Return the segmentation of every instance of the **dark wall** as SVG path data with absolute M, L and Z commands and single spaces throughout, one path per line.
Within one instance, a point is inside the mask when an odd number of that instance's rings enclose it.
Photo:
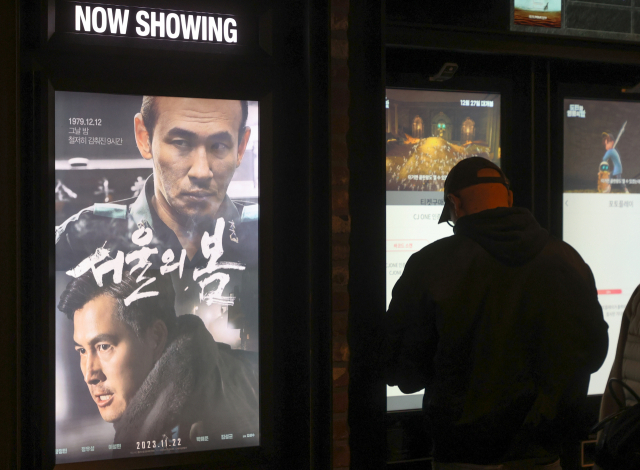
M 385 257 L 385 220 L 383 215 L 385 200 L 385 169 L 383 161 L 385 139 L 384 88 L 384 59 L 382 1 L 354 0 L 350 2 L 349 23 L 349 86 L 350 92 L 349 129 L 347 137 L 350 176 L 349 209 L 351 221 L 349 272 L 349 285 L 350 305 L 348 338 L 350 351 L 349 414 L 351 461 L 351 469 L 384 469 L 385 447 L 384 417 L 386 408 L 385 386 L 377 363 L 378 341 L 378 326 L 384 312 L 384 277 L 382 283 L 377 282 L 377 272 L 384 276 Z
M 499 30 L 509 30 L 510 0 L 479 1 L 457 0 L 430 1 L 418 0 L 387 0 L 386 5 L 386 15 L 389 22 L 400 22 L 421 23 L 433 25 L 462 27 L 478 29 Z
M 2 324 L 0 331 L 0 381 L 3 385 L 0 389 L 0 414 L 4 423 L 0 427 L 0 469 L 11 470 L 17 468 L 18 462 L 17 421 L 17 354 L 18 286 L 16 272 L 18 265 L 17 211 L 18 169 L 17 146 L 18 63 L 17 34 L 17 2 L 13 0 L 0 2 L 0 88 L 0 167 L 0 199 L 2 206 L 0 213 L 0 246 L 2 250 L 0 262 L 0 317 Z

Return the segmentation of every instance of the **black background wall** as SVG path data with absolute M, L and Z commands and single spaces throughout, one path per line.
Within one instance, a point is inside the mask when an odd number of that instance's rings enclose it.
M 349 193 L 351 222 L 349 286 L 350 300 L 349 327 L 350 367 L 349 414 L 351 455 L 351 468 L 383 468 L 390 459 L 389 468 L 423 468 L 429 453 L 429 436 L 425 435 L 418 414 L 386 414 L 384 384 L 375 366 L 378 346 L 375 333 L 384 312 L 384 140 L 383 90 L 385 86 L 435 88 L 427 77 L 436 73 L 445 62 L 456 62 L 460 67 L 456 76 L 442 88 L 455 89 L 457 83 L 462 90 L 475 80 L 478 85 L 494 80 L 509 82 L 512 91 L 508 104 L 511 122 L 503 124 L 504 166 L 514 186 L 516 204 L 530 209 L 543 227 L 560 237 L 562 233 L 562 147 L 558 102 L 563 86 L 620 90 L 640 83 L 640 53 L 636 44 L 604 40 L 557 37 L 509 32 L 510 4 L 508 0 L 485 2 L 434 2 L 388 0 L 384 3 L 352 1 L 350 17 L 350 107 L 349 162 L 351 175 Z M 567 450 L 566 468 L 579 468 L 579 450 L 576 443 Z M 599 396 L 591 397 L 587 420 L 597 420 Z M 381 437 L 382 428 L 387 430 L 389 439 Z
M 2 251 L 0 258 L 0 319 L 2 326 L 0 333 L 0 380 L 3 385 L 0 389 L 0 414 L 4 423 L 0 428 L 0 467 L 4 469 L 18 469 L 17 408 L 17 398 L 18 384 L 17 376 L 18 360 L 17 322 L 18 302 L 18 261 L 17 238 L 18 223 L 17 212 L 18 174 L 17 131 L 18 107 L 18 68 L 19 64 L 17 30 L 17 0 L 8 0 L 0 3 L 0 91 L 0 200 L 3 208 L 0 212 L 0 244 Z

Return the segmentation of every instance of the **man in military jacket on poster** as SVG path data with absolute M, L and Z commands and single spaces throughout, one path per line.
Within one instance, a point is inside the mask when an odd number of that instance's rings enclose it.
M 171 276 L 176 294 L 176 315 L 193 314 L 200 316 L 208 327 L 220 317 L 223 309 L 229 309 L 230 328 L 241 329 L 241 344 L 257 337 L 257 330 L 258 205 L 232 201 L 226 192 L 236 169 L 241 163 L 252 130 L 246 126 L 249 104 L 245 101 L 181 98 L 144 96 L 140 112 L 134 118 L 136 143 L 142 157 L 153 162 L 154 173 L 147 180 L 138 197 L 114 203 L 96 204 L 77 213 L 56 228 L 56 269 L 76 278 L 91 269 L 97 278 L 108 272 L 126 269 L 138 275 L 140 287 L 130 301 L 153 291 L 152 277 L 144 275 L 147 269 L 158 269 L 161 275 Z M 242 325 L 252 325 L 246 331 Z

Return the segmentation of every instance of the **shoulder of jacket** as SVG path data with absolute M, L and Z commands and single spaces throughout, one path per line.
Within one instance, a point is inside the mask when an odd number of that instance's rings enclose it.
M 465 242 L 470 239 L 466 237 L 459 235 L 452 234 L 452 235 L 445 237 L 439 239 L 425 246 L 420 252 L 436 252 L 453 247 Z
M 240 221 L 243 222 L 257 221 L 259 217 L 259 204 L 257 203 L 239 200 L 231 200 L 240 214 Z
M 56 245 L 66 230 L 83 219 L 89 219 L 93 217 L 116 219 L 126 219 L 129 211 L 129 205 L 136 199 L 134 198 L 111 203 L 96 203 L 93 205 L 83 209 L 70 217 L 61 224 L 55 228 L 55 239 Z
M 432 242 L 410 256 L 405 267 L 411 266 L 411 269 L 422 271 L 426 268 L 426 273 L 436 272 L 439 273 L 450 265 L 452 258 L 456 256 L 460 251 L 461 246 L 466 244 L 473 245 L 472 241 L 465 237 L 457 235 L 453 235 Z M 436 270 L 430 268 L 437 265 Z
M 84 217 L 88 216 L 93 213 L 94 206 L 91 206 L 81 210 L 77 213 L 73 215 L 66 220 L 60 225 L 55 227 L 55 243 L 57 244 L 60 239 L 65 231 L 66 231 L 68 226 L 74 224 L 79 220 Z
M 556 270 L 560 268 L 571 270 L 579 274 L 580 277 L 588 283 L 591 289 L 595 289 L 595 280 L 591 268 L 585 261 L 577 250 L 569 244 L 553 236 L 549 236 L 547 244 L 538 258 L 544 267 Z
M 93 209 L 93 214 L 97 216 L 110 218 L 117 219 L 127 219 L 128 209 L 129 205 L 121 203 L 98 203 L 94 204 Z
M 411 256 L 419 258 L 425 257 L 432 258 L 447 257 L 460 246 L 466 244 L 476 244 L 472 240 L 461 235 L 452 234 L 451 236 L 445 237 L 437 240 L 427 245 Z
M 639 315 L 638 311 L 640 310 L 640 284 L 634 291 L 628 303 L 628 316 L 629 320 L 632 320 Z
M 565 256 L 565 258 L 571 258 L 580 262 L 586 265 L 583 259 L 576 249 L 568 243 L 554 236 L 550 235 L 545 249 L 556 250 L 561 251 Z

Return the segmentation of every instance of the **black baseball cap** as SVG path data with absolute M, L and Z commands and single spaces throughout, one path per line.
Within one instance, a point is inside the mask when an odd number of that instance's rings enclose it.
M 509 181 L 499 167 L 485 158 L 476 156 L 465 159 L 456 164 L 449 173 L 444 184 L 444 207 L 438 223 L 446 222 L 450 220 L 450 213 L 451 203 L 448 198 L 448 195 L 474 185 L 488 183 L 498 183 L 502 184 L 509 190 Z M 497 171 L 501 175 L 498 177 L 482 177 L 478 176 L 478 172 L 483 169 L 492 169 Z

